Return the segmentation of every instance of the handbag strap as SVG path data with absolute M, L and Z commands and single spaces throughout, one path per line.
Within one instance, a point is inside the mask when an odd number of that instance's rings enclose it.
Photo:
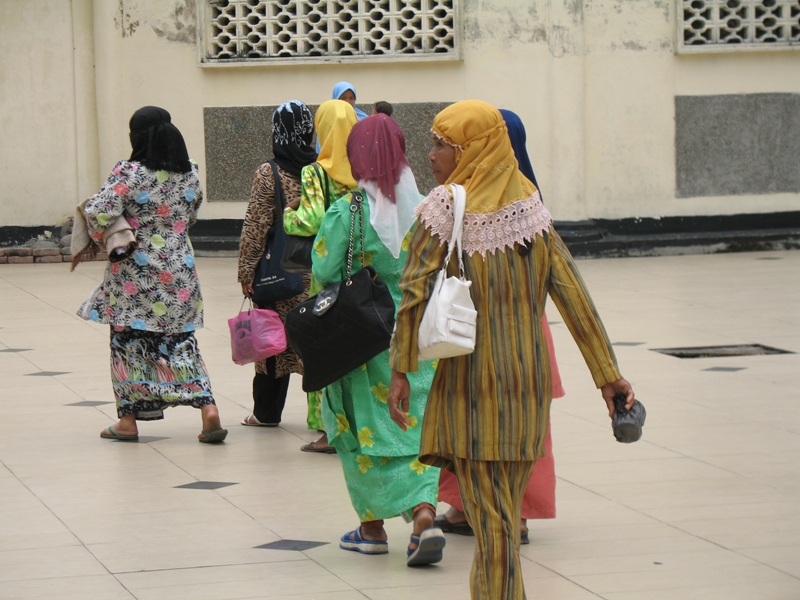
M 457 251 L 459 267 L 459 272 L 461 279 L 465 278 L 463 259 L 462 244 L 463 223 L 466 205 L 466 193 L 464 187 L 458 184 L 451 184 L 451 188 L 454 205 L 454 221 L 451 239 L 448 245 L 448 251 L 442 268 L 445 269 L 449 261 L 454 248 L 457 247 Z
M 350 206 L 351 220 L 350 233 L 347 257 L 347 286 L 351 283 L 353 256 L 354 250 L 356 216 L 357 214 L 360 221 L 360 259 L 362 267 L 365 266 L 364 231 L 363 220 L 363 198 L 360 191 L 353 191 Z
M 267 161 L 271 166 L 274 183 L 274 211 L 273 222 L 266 236 L 264 250 L 266 253 L 270 238 L 275 236 L 270 234 L 279 226 L 283 228 L 283 214 L 285 207 L 285 198 L 281 179 L 277 165 L 274 160 Z

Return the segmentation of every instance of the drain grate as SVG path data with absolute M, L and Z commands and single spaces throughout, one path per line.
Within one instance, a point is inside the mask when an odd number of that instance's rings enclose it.
M 671 348 L 653 349 L 653 351 L 680 358 L 700 358 L 723 357 L 764 355 L 785 354 L 794 354 L 792 352 L 759 344 L 747 344 L 743 345 L 715 346 L 680 348 Z

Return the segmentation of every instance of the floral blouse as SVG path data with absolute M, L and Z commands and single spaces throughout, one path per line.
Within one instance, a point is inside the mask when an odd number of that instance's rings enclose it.
M 104 229 L 123 215 L 135 232 L 138 249 L 132 256 L 116 263 L 108 263 L 102 283 L 84 303 L 78 313 L 84 319 L 133 329 L 166 333 L 189 332 L 203 326 L 203 302 L 188 230 L 196 221 L 203 194 L 194 163 L 189 173 L 153 171 L 136 162 L 122 160 L 116 165 L 100 192 L 87 202 L 84 212 L 92 238 L 102 244 Z
M 326 212 L 323 184 L 314 168 L 316 166 L 327 185 L 328 191 L 329 206 L 333 204 L 336 200 L 349 192 L 357 190 L 357 187 L 351 188 L 330 178 L 322 167 L 315 163 L 302 168 L 301 175 L 301 184 L 302 190 L 300 203 L 296 209 L 287 208 L 284 212 L 284 229 L 287 234 L 302 236 L 315 236 L 319 230 Z

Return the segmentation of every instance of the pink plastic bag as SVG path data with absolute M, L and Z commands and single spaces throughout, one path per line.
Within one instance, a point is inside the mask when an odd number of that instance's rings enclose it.
M 277 312 L 265 309 L 253 308 L 251 303 L 250 310 L 242 311 L 235 317 L 228 320 L 231 337 L 232 359 L 237 364 L 242 365 L 260 361 L 283 352 L 287 349 L 287 344 L 284 325 Z

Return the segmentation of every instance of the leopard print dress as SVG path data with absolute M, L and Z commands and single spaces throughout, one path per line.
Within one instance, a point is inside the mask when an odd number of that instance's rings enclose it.
M 257 168 L 246 213 L 240 240 L 238 264 L 238 282 L 243 283 L 252 283 L 255 270 L 265 248 L 267 234 L 274 221 L 275 201 L 275 183 L 271 164 L 265 163 Z M 273 377 L 280 378 L 290 373 L 303 374 L 302 361 L 290 347 L 286 351 L 276 356 L 276 368 Z M 278 166 L 278 171 L 281 181 L 286 204 L 301 196 L 301 187 L 299 178 Z M 304 275 L 305 291 L 296 297 L 263 307 L 275 310 L 284 321 L 287 313 L 308 297 L 308 291 L 310 284 L 310 275 Z M 266 360 L 255 363 L 256 374 L 268 374 Z

